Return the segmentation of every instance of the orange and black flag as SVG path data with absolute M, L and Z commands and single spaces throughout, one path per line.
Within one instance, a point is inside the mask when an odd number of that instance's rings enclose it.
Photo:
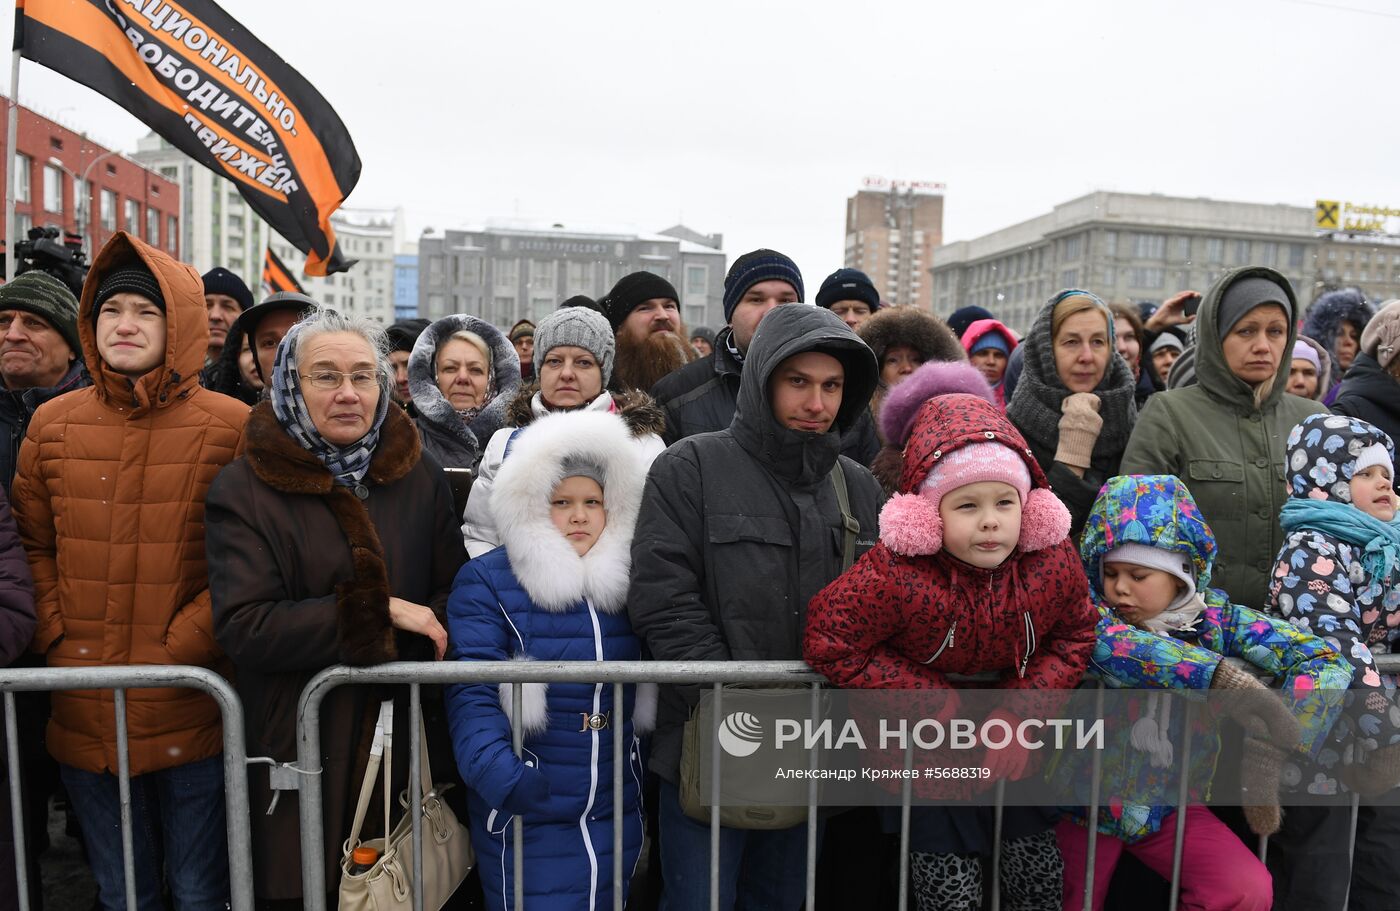
M 253 209 L 278 233 L 307 254 L 306 274 L 319 276 L 346 270 L 352 263 L 341 256 L 329 219 L 358 181 L 361 165 L 347 128 L 327 101 L 295 70 L 210 0 L 17 0 L 15 46 L 25 56 L 109 97 L 193 159 L 233 181 Z
M 270 247 L 266 249 L 262 275 L 262 283 L 269 294 L 281 292 L 290 292 L 305 293 L 302 287 L 291 272 Z

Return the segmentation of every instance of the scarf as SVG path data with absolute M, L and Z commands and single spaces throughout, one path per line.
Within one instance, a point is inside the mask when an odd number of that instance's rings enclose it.
M 456 412 L 468 426 L 495 398 L 498 392 L 494 370 L 488 357 L 487 373 L 488 377 L 488 384 L 478 405 Z
M 725 339 L 725 347 L 729 354 L 741 365 L 744 363 L 744 354 L 738 349 L 733 340 L 732 331 Z
M 307 408 L 302 391 L 295 356 L 300 331 L 307 324 L 298 322 L 284 337 L 276 354 L 269 384 L 271 403 L 278 423 L 288 435 L 322 462 L 332 475 L 336 484 L 349 487 L 357 487 L 368 471 L 388 408 L 389 396 L 387 378 L 381 375 L 379 399 L 370 430 L 356 442 L 346 446 L 338 446 L 326 440 L 316 428 Z
M 1030 442 L 1052 453 L 1057 449 L 1062 402 L 1071 394 L 1058 375 L 1055 364 L 1052 324 L 1055 306 L 1066 297 L 1080 295 L 1099 300 L 1093 294 L 1080 290 L 1067 290 L 1059 293 L 1046 304 L 1020 347 L 1024 350 L 1022 371 L 1006 410 L 1007 416 Z M 1110 356 L 1103 378 L 1093 391 L 1100 401 L 1099 413 L 1103 419 L 1102 429 L 1095 443 L 1092 455 L 1097 459 L 1117 462 L 1125 448 L 1137 416 L 1135 399 L 1136 383 L 1125 360 L 1114 351 Z M 1104 304 L 1098 303 L 1107 320 L 1108 341 L 1111 346 L 1114 338 L 1112 315 Z
M 1285 533 L 1302 529 L 1320 532 L 1362 549 L 1362 566 L 1368 580 L 1380 582 L 1390 577 L 1400 566 L 1400 517 L 1386 524 L 1352 505 L 1337 501 L 1290 498 L 1281 511 L 1281 523 Z

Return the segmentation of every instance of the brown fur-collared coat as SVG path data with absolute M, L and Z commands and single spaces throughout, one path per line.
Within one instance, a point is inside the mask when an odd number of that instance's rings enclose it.
M 327 469 L 281 429 L 267 401 L 255 407 L 248 421 L 245 455 L 220 473 L 208 495 L 207 518 L 215 635 L 236 666 L 250 755 L 295 760 L 298 694 L 318 671 L 338 663 L 365 665 L 391 660 L 432 659 L 431 643 L 424 637 L 393 629 L 387 601 L 391 595 L 431 607 L 442 620 L 453 580 L 466 556 L 442 468 L 421 453 L 417 430 L 401 409 L 389 408 L 360 499 L 351 488 L 334 485 Z M 322 704 L 323 788 L 328 885 L 339 881 L 336 868 L 349 827 L 380 694 L 365 687 L 342 687 L 331 693 Z M 296 793 L 284 792 L 273 816 L 265 815 L 272 796 L 263 767 L 250 770 L 256 894 L 266 900 L 301 896 Z M 405 698 L 395 740 L 394 773 L 407 773 L 407 707 Z M 434 775 L 441 781 L 454 771 L 441 763 Z

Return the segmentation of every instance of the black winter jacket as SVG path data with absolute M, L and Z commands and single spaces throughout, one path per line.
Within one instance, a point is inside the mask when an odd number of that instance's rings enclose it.
M 632 550 L 633 581 L 628 600 L 629 615 L 653 660 L 770 660 L 799 658 L 807 602 L 841 572 L 844 529 L 831 474 L 838 461 L 848 488 L 851 513 L 859 523 L 856 557 L 874 545 L 883 492 L 867 469 L 840 454 L 840 430 L 848 429 L 864 414 L 876 384 L 877 367 L 871 350 L 826 309 L 793 306 L 777 308 L 764 319 L 749 352 L 732 424 L 724 431 L 688 436 L 657 457 L 648 476 Z M 842 406 L 831 433 L 803 433 L 781 426 L 772 415 L 767 390 L 769 376 L 786 357 L 816 349 L 843 361 L 847 374 Z M 696 689 L 662 686 L 650 767 L 667 781 L 677 781 L 683 728 Z
M 728 428 L 734 416 L 741 380 L 743 365 L 729 352 L 727 344 L 733 329 L 725 326 L 716 337 L 712 356 L 693 361 L 662 378 L 649 392 L 666 413 L 666 429 L 662 437 L 667 446 L 692 435 L 719 431 Z M 873 420 L 867 410 L 843 435 L 841 453 L 868 468 L 879 451 L 880 444 Z
M 1357 355 L 1343 380 L 1332 410 L 1336 413 L 1364 420 L 1378 427 L 1400 444 L 1400 382 L 1383 369 L 1374 357 L 1363 353 Z
M 56 386 L 47 388 L 32 388 L 13 390 L 0 389 L 0 425 L 7 437 L 5 445 L 0 448 L 0 481 L 8 493 L 18 465 L 18 454 L 31 419 L 39 406 L 62 394 L 91 385 L 91 381 L 81 360 L 75 358 L 67 372 Z

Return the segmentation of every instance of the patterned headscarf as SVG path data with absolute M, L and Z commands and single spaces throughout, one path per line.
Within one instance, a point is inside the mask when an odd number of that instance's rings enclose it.
M 308 323 L 302 322 L 293 326 L 282 340 L 276 353 L 270 381 L 270 397 L 275 416 L 281 426 L 293 439 L 319 459 L 333 475 L 336 484 L 349 487 L 357 486 L 368 471 L 379 438 L 381 426 L 387 414 L 389 395 L 387 377 L 380 371 L 380 393 L 371 428 L 362 438 L 348 446 L 339 446 L 326 440 L 316 428 L 305 404 L 295 357 L 299 336 Z

